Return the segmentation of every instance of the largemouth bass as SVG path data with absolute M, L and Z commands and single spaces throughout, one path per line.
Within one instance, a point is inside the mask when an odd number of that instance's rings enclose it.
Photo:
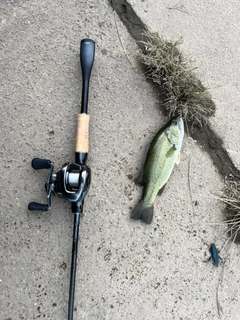
M 154 203 L 157 194 L 161 194 L 172 172 L 175 163 L 179 164 L 180 158 L 180 152 L 184 135 L 184 124 L 182 118 L 174 119 L 158 132 L 151 144 L 143 170 L 138 179 L 138 182 L 144 186 L 144 190 L 142 198 L 132 212 L 130 217 L 133 219 L 139 219 L 148 224 L 152 223 Z

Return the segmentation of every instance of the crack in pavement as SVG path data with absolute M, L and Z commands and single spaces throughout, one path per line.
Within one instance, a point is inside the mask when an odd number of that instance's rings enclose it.
M 148 30 L 147 26 L 143 23 L 141 19 L 137 16 L 134 10 L 130 4 L 125 0 L 109 0 L 110 4 L 112 7 L 116 12 L 120 18 L 123 23 L 126 27 L 130 34 L 137 43 L 139 47 L 143 50 L 144 50 L 144 45 L 140 42 L 145 40 L 144 32 Z
M 201 128 L 195 125 L 191 129 L 189 133 L 193 139 L 197 141 L 209 155 L 211 158 L 213 163 L 216 167 L 223 178 L 231 174 L 237 179 L 240 179 L 240 171 L 234 164 L 227 151 L 223 146 L 223 141 L 217 133 L 213 130 L 209 124 L 205 124 Z M 134 10 L 132 6 L 125 0 L 109 0 L 110 4 L 126 27 L 130 34 L 136 42 L 141 49 L 144 50 L 144 46 L 141 42 L 146 40 L 144 34 L 148 29 L 147 27 L 137 15 Z M 159 96 L 161 94 L 158 92 Z

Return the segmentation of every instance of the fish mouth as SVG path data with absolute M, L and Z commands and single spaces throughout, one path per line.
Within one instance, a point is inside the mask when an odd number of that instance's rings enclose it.
M 174 125 L 178 125 L 179 128 L 183 128 L 184 126 L 183 120 L 181 116 L 179 116 L 177 117 L 172 120 L 172 124 Z
M 180 135 L 180 138 L 183 138 L 184 134 L 184 124 L 183 120 L 181 116 L 177 116 L 179 117 L 174 118 L 171 124 L 172 125 L 174 125 L 178 127 Z
M 184 125 L 182 117 L 178 117 L 177 120 L 178 125 L 182 127 L 184 127 Z
M 178 120 L 178 127 L 180 131 L 181 137 L 182 139 L 184 135 L 184 123 L 182 118 L 181 116 Z

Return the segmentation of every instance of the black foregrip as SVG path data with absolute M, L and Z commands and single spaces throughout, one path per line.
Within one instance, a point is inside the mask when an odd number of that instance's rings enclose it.
M 32 161 L 32 167 L 36 170 L 43 169 L 47 169 L 51 168 L 51 161 L 49 160 L 37 158 L 34 158 Z
M 34 202 L 30 202 L 32 203 L 29 203 L 28 208 L 30 211 L 48 211 L 48 205 L 38 203 Z
M 90 77 L 91 71 L 93 65 L 95 52 L 95 43 L 93 40 L 89 39 L 84 39 L 81 41 L 80 50 L 80 59 L 82 71 L 83 80 L 87 80 L 88 81 Z

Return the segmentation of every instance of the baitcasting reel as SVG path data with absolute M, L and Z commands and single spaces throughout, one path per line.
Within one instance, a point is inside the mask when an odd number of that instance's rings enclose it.
M 83 201 L 89 189 L 91 176 L 90 168 L 87 166 L 74 163 L 65 163 L 62 167 L 60 171 L 56 173 L 53 172 L 54 164 L 50 160 L 35 158 L 32 161 L 32 166 L 35 170 L 44 169 L 50 169 L 47 181 L 45 185 L 45 189 L 47 194 L 47 204 L 41 204 L 36 202 L 32 202 L 28 204 L 28 209 L 32 211 L 34 210 L 47 211 L 51 209 L 51 194 L 52 192 L 58 195 L 58 196 L 62 196 L 70 202 L 72 203 L 72 209 L 73 213 L 79 212 L 81 214 L 82 210 Z

